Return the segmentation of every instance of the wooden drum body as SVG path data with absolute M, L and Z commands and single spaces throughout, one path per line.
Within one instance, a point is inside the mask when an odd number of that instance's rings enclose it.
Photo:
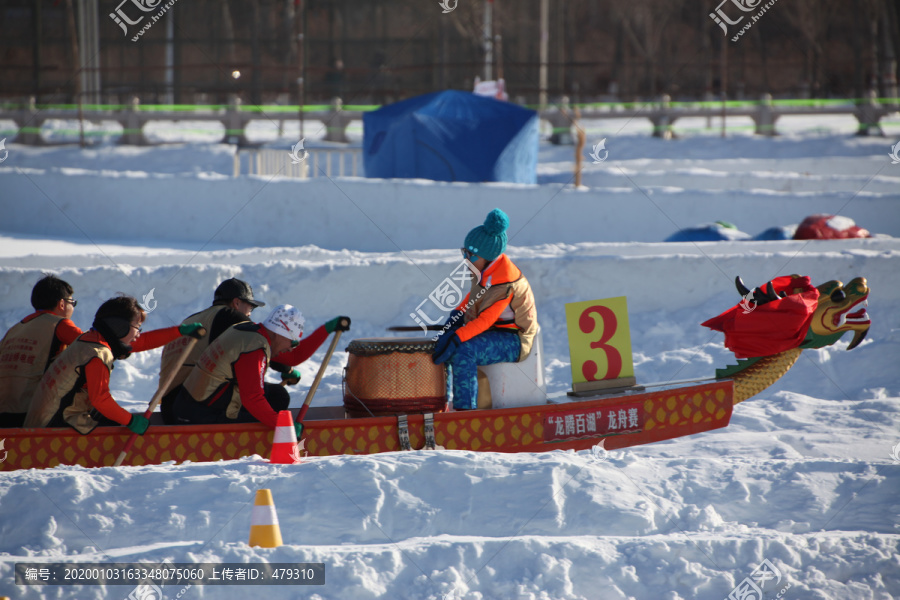
M 435 343 L 429 338 L 370 338 L 353 340 L 346 349 L 349 355 L 344 377 L 344 409 L 350 417 L 360 417 L 443 412 L 447 401 L 446 372 L 443 365 L 436 365 L 431 361 Z

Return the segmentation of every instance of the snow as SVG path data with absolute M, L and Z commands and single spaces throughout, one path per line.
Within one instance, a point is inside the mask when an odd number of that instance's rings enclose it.
M 698 325 L 740 300 L 732 281 L 737 274 L 750 286 L 789 272 L 810 275 L 815 283 L 866 276 L 873 327 L 860 347 L 846 353 L 849 336 L 833 346 L 808 352 L 775 386 L 737 406 L 727 429 L 625 450 L 518 454 L 424 451 L 306 459 L 301 465 L 270 465 L 260 456 L 222 463 L 91 469 L 65 467 L 0 474 L 0 594 L 15 598 L 127 598 L 131 586 L 15 586 L 12 575 L 15 562 L 323 562 L 325 586 L 250 588 L 236 585 L 162 589 L 166 597 L 232 599 L 258 592 L 268 598 L 355 599 L 723 599 L 767 559 L 782 576 L 765 587 L 767 598 L 884 599 L 900 596 L 900 409 L 900 194 L 900 166 L 890 165 L 890 140 L 852 137 L 844 119 L 783 120 L 780 138 L 689 136 L 673 141 L 653 140 L 639 124 L 588 122 L 589 142 L 608 137 L 609 160 L 597 165 L 586 159 L 582 189 L 572 189 L 573 148 L 541 145 L 538 186 L 319 178 L 304 182 L 256 177 L 230 178 L 234 150 L 194 134 L 194 142 L 160 147 L 31 148 L 7 142 L 9 157 L 0 167 L 0 330 L 26 315 L 31 285 L 47 270 L 72 283 L 79 303 L 73 320 L 86 329 L 99 303 L 119 292 L 157 300 L 145 328 L 169 326 L 209 304 L 215 284 L 232 275 L 247 280 L 270 306 L 287 301 L 302 308 L 310 326 L 342 313 L 354 319 L 348 339 L 383 336 L 388 325 L 414 325 L 409 314 L 459 262 L 460 239 L 496 205 L 512 217 L 510 254 L 533 284 L 542 325 L 548 392 L 557 397 L 572 386 L 564 314 L 565 303 L 625 295 L 628 299 L 636 378 L 642 383 L 706 377 L 734 360 L 719 335 Z M 866 240 L 664 243 L 662 239 L 682 228 L 724 219 L 750 235 L 818 213 L 839 214 L 882 236 Z M 118 362 L 112 378 L 113 395 L 131 411 L 143 410 L 157 387 L 158 350 Z M 271 488 L 285 545 L 275 550 L 248 547 L 249 517 L 257 489 Z M 340 405 L 343 346 L 332 359 L 314 403 Z M 292 392 L 292 406 L 300 406 L 325 348 L 300 368 L 304 379 Z M 294 142 L 260 126 L 259 135 L 287 152 Z

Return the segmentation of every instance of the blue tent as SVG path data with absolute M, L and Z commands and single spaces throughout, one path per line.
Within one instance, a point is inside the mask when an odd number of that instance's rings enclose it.
M 364 131 L 363 152 L 366 176 L 376 178 L 421 178 L 442 181 L 462 181 L 471 182 L 498 181 L 522 183 L 536 183 L 539 120 L 536 112 L 513 104 L 460 91 L 448 90 L 415 97 L 363 114 Z

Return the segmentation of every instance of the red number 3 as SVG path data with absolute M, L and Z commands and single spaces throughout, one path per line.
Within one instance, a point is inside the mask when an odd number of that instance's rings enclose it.
M 587 381 L 595 381 L 603 379 L 616 379 L 621 372 L 623 363 L 621 355 L 617 349 L 607 343 L 616 333 L 618 323 L 615 313 L 608 307 L 594 305 L 583 311 L 579 318 L 579 327 L 583 333 L 592 333 L 598 321 L 591 315 L 595 314 L 599 316 L 602 323 L 602 334 L 599 340 L 590 343 L 591 349 L 601 349 L 605 354 L 607 365 L 607 373 L 603 376 L 598 376 L 599 365 L 593 361 L 587 361 L 582 364 L 582 373 Z

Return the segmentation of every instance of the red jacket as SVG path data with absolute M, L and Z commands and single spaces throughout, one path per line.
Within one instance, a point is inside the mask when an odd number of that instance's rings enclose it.
M 244 354 L 235 362 L 233 367 L 242 405 L 259 421 L 273 428 L 277 426 L 277 414 L 265 398 L 264 389 L 264 377 L 268 366 L 264 349 L 260 348 L 254 351 Z M 295 366 L 309 359 L 327 338 L 328 334 L 323 324 L 306 338 L 301 338 L 299 346 L 275 356 L 272 360 L 290 366 Z M 271 347 L 273 334 L 260 324 L 259 333 L 265 337 Z
M 85 367 L 86 386 L 90 403 L 96 409 L 105 417 L 122 425 L 128 425 L 133 415 L 120 406 L 112 396 L 109 389 L 110 371 L 100 358 L 93 358 Z M 131 345 L 132 352 L 140 352 L 160 347 L 176 339 L 181 335 L 177 326 L 159 329 L 142 333 Z M 82 340 L 90 342 L 98 342 L 108 347 L 109 345 L 102 335 L 93 329 L 82 335 Z

